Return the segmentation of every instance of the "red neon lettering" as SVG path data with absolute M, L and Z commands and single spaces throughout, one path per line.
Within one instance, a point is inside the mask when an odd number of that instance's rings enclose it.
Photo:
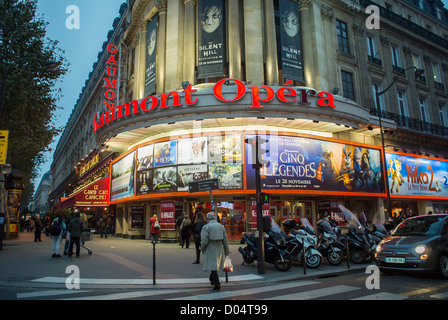
M 325 92 L 319 92 L 318 95 L 321 99 L 318 99 L 317 104 L 320 106 L 324 107 L 328 106 L 333 108 L 337 107 L 334 104 L 334 98 L 332 94 Z M 327 96 L 324 96 L 325 95 Z
M 117 65 L 117 64 L 115 60 L 114 56 L 111 55 L 107 62 L 106 63 L 106 64 L 110 64 Z
M 112 68 L 108 66 L 106 68 L 106 74 L 111 77 L 116 75 L 116 70 L 117 70 L 116 68 Z M 113 74 L 111 74 L 110 70 L 113 70 Z
M 113 54 L 115 54 L 117 51 L 117 46 L 112 44 L 109 44 L 107 48 L 108 52 L 109 52 Z
M 133 114 L 141 112 L 140 111 L 138 108 L 138 102 L 135 100 L 134 100 L 130 103 L 125 103 L 122 105 L 120 105 L 116 108 L 118 108 L 118 112 L 117 119 L 122 117 L 130 115 L 130 104 L 134 105 L 133 106 Z M 125 109 L 125 113 L 123 115 L 123 109 Z
M 116 89 L 117 80 L 112 80 L 111 82 L 108 78 L 104 78 L 105 82 L 104 81 L 104 85 L 103 87 L 113 88 Z
M 286 87 L 282 88 L 280 88 L 277 92 L 277 98 L 282 102 L 287 103 L 291 103 L 296 101 L 297 99 L 297 93 L 294 89 Z M 290 96 L 294 97 L 293 100 L 288 100 L 284 97 L 286 96 Z M 288 81 L 285 85 L 289 85 L 292 84 L 292 81 Z
M 182 105 L 180 102 L 180 96 L 178 92 L 171 92 L 167 94 L 162 94 L 160 95 L 161 99 L 161 103 L 159 108 L 165 108 L 170 106 L 167 104 L 168 97 L 171 96 L 173 97 L 173 105 L 172 103 L 171 107 L 181 106 Z
M 262 107 L 259 103 L 259 101 L 267 102 L 272 100 L 273 99 L 275 95 L 273 89 L 270 87 L 265 86 L 257 87 L 253 86 L 249 86 L 250 89 L 251 87 L 252 93 L 252 105 L 249 107 Z M 260 98 L 259 91 L 262 89 L 266 90 L 266 98 L 264 99 Z
M 107 90 L 104 95 L 106 99 L 110 100 L 114 100 L 115 98 L 115 92 L 111 90 Z
M 113 103 L 109 104 L 109 102 L 104 102 L 105 106 L 106 111 L 107 109 L 107 114 L 105 118 L 106 123 L 110 123 L 110 122 L 115 120 L 115 104 Z
M 198 99 L 196 97 L 194 101 L 191 100 L 192 92 L 196 92 L 198 90 L 192 88 L 191 84 L 189 84 L 187 88 L 181 92 L 185 93 L 185 104 L 188 105 L 193 105 L 197 103 L 198 101 Z
M 246 88 L 243 82 L 240 81 L 240 80 L 228 78 L 229 79 L 224 79 L 219 81 L 214 87 L 213 91 L 216 98 L 221 101 L 226 102 L 231 102 L 236 101 L 240 99 L 244 96 L 246 92 Z M 234 81 L 237 85 L 237 93 L 234 99 L 230 100 L 228 100 L 223 97 L 222 88 L 223 84 L 227 81 Z
M 157 108 L 158 103 L 158 99 L 156 97 L 152 96 L 148 96 L 143 99 L 140 104 L 140 109 L 143 111 L 150 111 L 156 108 Z M 151 99 L 151 108 L 147 109 L 146 103 L 147 105 L 147 100 Z

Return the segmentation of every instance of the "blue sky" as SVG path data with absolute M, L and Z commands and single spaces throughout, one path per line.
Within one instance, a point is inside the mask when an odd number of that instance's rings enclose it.
M 55 119 L 57 124 L 64 126 L 67 122 L 69 116 L 78 98 L 87 78 L 100 51 L 115 18 L 119 15 L 119 9 L 121 5 L 126 0 L 38 0 L 38 13 L 43 15 L 45 21 L 49 22 L 47 29 L 47 37 L 53 40 L 59 40 L 59 48 L 65 51 L 65 56 L 70 64 L 69 71 L 58 85 L 62 90 L 62 97 L 58 104 L 62 109 L 58 111 Z M 71 5 L 75 5 L 79 8 L 80 16 L 80 29 L 68 29 L 66 26 L 66 21 L 70 16 L 65 9 Z M 45 155 L 46 163 L 40 167 L 39 172 L 40 174 L 35 182 L 35 188 L 36 190 L 43 174 L 49 170 L 52 162 L 53 152 Z M 59 137 L 57 137 L 52 145 L 53 150 L 56 147 Z
M 65 125 L 84 84 L 100 51 L 109 31 L 112 27 L 113 20 L 119 15 L 119 9 L 121 5 L 126 0 L 38 0 L 38 13 L 44 15 L 44 19 L 50 24 L 47 27 L 47 36 L 51 39 L 59 41 L 59 47 L 65 51 L 65 57 L 71 64 L 69 71 L 59 84 L 63 95 L 58 104 L 62 109 L 58 110 L 55 121 L 59 125 L 65 126 Z M 79 8 L 80 14 L 80 29 L 66 29 L 66 20 L 71 15 L 66 13 L 66 8 L 71 5 L 75 5 Z M 45 155 L 46 163 L 39 168 L 40 173 L 35 182 L 35 188 L 37 188 L 43 174 L 49 170 L 52 162 L 52 152 Z M 54 150 L 60 137 L 56 137 L 55 142 L 51 145 Z M 448 0 L 443 0 L 444 5 L 448 8 Z

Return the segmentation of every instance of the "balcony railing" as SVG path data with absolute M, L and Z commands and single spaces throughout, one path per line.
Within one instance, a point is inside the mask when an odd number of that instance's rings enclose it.
M 381 117 L 385 119 L 393 120 L 396 124 L 398 128 L 427 134 L 436 135 L 442 137 L 448 137 L 448 128 L 440 125 L 431 123 L 425 122 L 419 119 L 412 118 L 398 114 L 381 110 Z M 370 114 L 378 116 L 377 108 L 370 108 Z
M 377 65 L 382 66 L 382 60 L 378 58 L 374 57 L 370 55 L 368 55 L 368 61 L 372 63 Z
M 432 42 L 445 48 L 448 48 L 448 40 L 445 39 L 422 27 L 399 15 L 395 13 L 390 10 L 379 5 L 376 2 L 368 0 L 359 0 L 361 5 L 365 7 L 372 5 L 376 5 L 380 10 L 380 16 L 385 18 L 392 22 L 393 22 L 410 31 L 415 33 Z

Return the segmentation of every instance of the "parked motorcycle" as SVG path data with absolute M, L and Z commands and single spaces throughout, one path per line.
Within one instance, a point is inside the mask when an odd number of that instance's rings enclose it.
M 366 262 L 371 262 L 374 258 L 374 253 L 380 241 L 388 235 L 388 233 L 385 228 L 379 219 L 376 219 L 373 225 L 368 223 L 364 212 L 363 211 L 360 215 L 359 221 L 364 228 L 365 235 L 371 247 L 371 251 L 369 256 L 366 260 Z
M 354 214 L 342 205 L 338 205 L 345 219 L 348 224 L 348 231 L 347 235 L 341 237 L 341 242 L 348 241 L 350 258 L 354 263 L 359 264 L 369 260 L 371 256 L 371 247 L 366 237 L 364 228 Z
M 318 251 L 326 258 L 329 264 L 334 265 L 338 265 L 342 263 L 343 259 L 343 252 L 340 248 L 341 244 L 338 244 L 338 240 L 337 235 L 333 228 L 328 220 L 322 220 L 318 221 L 317 226 L 319 233 L 319 239 L 317 247 Z
M 265 230 L 266 234 L 264 241 L 264 251 L 265 255 L 264 260 L 265 262 L 273 264 L 276 269 L 280 271 L 286 271 L 290 269 L 292 265 L 292 258 L 290 254 L 286 249 L 286 241 L 285 236 L 281 229 L 270 216 L 262 218 L 266 221 L 266 219 L 271 219 L 266 223 L 270 224 L 270 228 Z M 252 233 L 243 233 L 242 243 L 246 242 L 246 248 L 239 247 L 238 249 L 243 257 L 243 263 L 251 264 L 256 260 L 258 261 L 257 237 Z
M 305 247 L 305 263 L 308 268 L 315 269 L 319 267 L 321 263 L 322 255 L 316 248 L 317 242 L 316 234 L 312 226 L 306 218 L 301 218 L 301 227 L 297 226 L 297 222 L 292 219 L 284 220 L 283 225 L 285 230 L 290 230 L 290 236 L 287 237 L 286 248 L 294 260 L 299 262 L 303 262 L 303 247 Z

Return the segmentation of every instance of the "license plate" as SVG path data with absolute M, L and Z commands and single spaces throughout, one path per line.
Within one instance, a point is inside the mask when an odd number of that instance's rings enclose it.
M 405 262 L 405 258 L 395 257 L 386 257 L 385 260 L 386 263 L 399 263 L 404 264 Z

